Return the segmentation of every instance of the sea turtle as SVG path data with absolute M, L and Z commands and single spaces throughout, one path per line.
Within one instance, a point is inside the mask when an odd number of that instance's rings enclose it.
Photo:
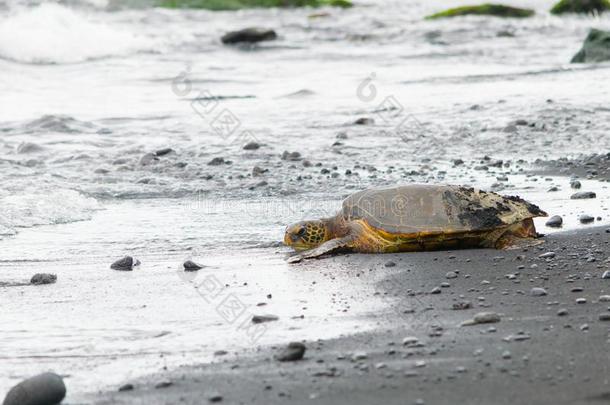
M 538 207 L 518 197 L 501 195 L 469 187 L 448 185 L 408 185 L 395 187 L 364 190 L 351 195 L 343 202 L 342 210 L 335 217 L 300 222 L 287 227 L 284 239 L 285 244 L 294 248 L 298 253 L 289 258 L 290 263 L 336 251 L 367 253 L 387 253 L 464 248 L 505 248 L 513 246 L 523 246 L 541 243 L 533 239 L 538 237 L 532 218 L 548 215 Z

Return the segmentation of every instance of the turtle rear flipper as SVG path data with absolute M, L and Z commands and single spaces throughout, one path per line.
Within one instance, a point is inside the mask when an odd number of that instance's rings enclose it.
M 536 246 L 545 242 L 539 238 L 541 235 L 537 233 L 532 219 L 528 218 L 512 226 L 497 239 L 494 245 L 498 249 L 510 250 L 526 248 Z

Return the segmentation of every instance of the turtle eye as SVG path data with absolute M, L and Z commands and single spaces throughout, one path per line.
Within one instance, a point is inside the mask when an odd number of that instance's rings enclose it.
M 306 228 L 305 226 L 301 226 L 297 232 L 297 235 L 301 237 L 305 235 L 306 233 Z

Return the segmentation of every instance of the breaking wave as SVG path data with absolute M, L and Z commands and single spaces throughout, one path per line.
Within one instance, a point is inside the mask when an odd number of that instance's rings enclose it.
M 88 60 L 127 54 L 148 49 L 151 45 L 145 38 L 103 23 L 91 21 L 86 15 L 61 5 L 53 3 L 46 3 L 34 8 L 21 8 L 5 17 L 0 23 L 0 58 L 26 63 L 45 64 L 57 64 L 82 62 Z

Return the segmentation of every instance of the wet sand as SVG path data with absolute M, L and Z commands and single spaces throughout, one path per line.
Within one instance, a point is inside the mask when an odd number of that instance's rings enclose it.
M 610 402 L 610 322 L 601 320 L 600 315 L 610 313 L 610 303 L 599 297 L 610 295 L 610 279 L 602 279 L 602 274 L 610 269 L 610 228 L 599 227 L 548 235 L 542 245 L 524 250 L 475 250 L 431 252 L 391 255 L 356 255 L 338 256 L 296 265 L 300 270 L 319 272 L 347 271 L 361 277 L 374 272 L 386 272 L 389 276 L 376 285 L 377 294 L 388 301 L 393 309 L 378 318 L 378 330 L 324 341 L 304 341 L 308 349 L 302 361 L 281 363 L 274 359 L 282 347 L 254 347 L 249 350 L 217 357 L 213 363 L 161 371 L 146 378 L 133 381 L 134 390 L 91 394 L 91 402 L 98 404 L 198 404 L 216 401 L 233 404 L 317 403 L 330 404 L 598 404 Z M 495 312 L 502 318 L 498 323 L 460 326 L 479 312 Z M 463 306 L 470 304 L 470 309 L 454 309 L 454 305 Z M 163 388 L 154 388 L 163 382 L 172 384 Z

